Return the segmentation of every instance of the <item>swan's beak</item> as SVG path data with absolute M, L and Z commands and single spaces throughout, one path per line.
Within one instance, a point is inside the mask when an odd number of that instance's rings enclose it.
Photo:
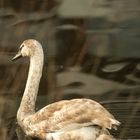
M 22 58 L 22 55 L 20 51 L 12 58 L 12 61 L 19 59 L 21 56 Z

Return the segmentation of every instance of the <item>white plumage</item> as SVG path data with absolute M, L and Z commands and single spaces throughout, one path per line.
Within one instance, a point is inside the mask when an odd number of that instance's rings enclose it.
M 22 128 L 27 135 L 32 137 L 36 137 L 41 139 L 52 140 L 112 140 L 114 139 L 109 133 L 107 129 L 112 129 L 112 128 L 116 129 L 120 122 L 115 119 L 105 108 L 98 103 L 92 100 L 88 99 L 77 99 L 60 101 L 49 105 L 43 108 L 37 112 L 35 112 L 35 104 L 42 72 L 44 57 L 42 47 L 38 41 L 31 39 L 24 41 L 21 45 L 19 50 L 17 54 L 13 59 L 14 60 L 22 56 L 28 56 L 30 59 L 30 65 L 28 77 L 24 93 L 17 115 L 17 119 L 18 123 Z

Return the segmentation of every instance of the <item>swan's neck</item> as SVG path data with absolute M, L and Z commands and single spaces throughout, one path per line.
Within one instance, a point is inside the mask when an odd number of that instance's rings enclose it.
M 17 118 L 18 120 L 22 120 L 29 115 L 30 115 L 34 113 L 35 113 L 35 104 L 38 91 L 40 80 L 42 75 L 43 61 L 43 53 L 41 48 L 40 52 L 36 52 L 31 58 L 30 56 L 30 65 L 29 70 L 28 77 L 25 89 L 21 103 L 17 114 Z

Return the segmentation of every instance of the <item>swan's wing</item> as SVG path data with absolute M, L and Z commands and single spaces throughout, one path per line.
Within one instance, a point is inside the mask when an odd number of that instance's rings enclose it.
M 44 129 L 48 131 L 56 131 L 67 128 L 72 128 L 81 127 L 89 125 L 96 125 L 101 126 L 101 127 L 110 129 L 120 124 L 119 123 L 117 120 L 114 119 L 114 118 L 105 108 L 98 103 L 92 100 L 86 99 L 72 99 L 74 100 L 63 101 L 57 102 L 49 105 L 45 107 L 36 113 L 37 114 L 32 115 L 31 120 L 33 124 L 36 124 L 43 127 L 41 128 Z

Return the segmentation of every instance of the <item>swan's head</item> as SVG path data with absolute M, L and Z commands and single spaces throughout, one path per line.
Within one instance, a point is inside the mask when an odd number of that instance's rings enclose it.
M 29 57 L 33 56 L 40 47 L 41 46 L 39 42 L 33 39 L 27 39 L 29 40 L 25 40 L 20 46 L 18 52 L 12 59 L 13 60 L 15 60 L 21 57 L 27 57 L 25 56 Z

